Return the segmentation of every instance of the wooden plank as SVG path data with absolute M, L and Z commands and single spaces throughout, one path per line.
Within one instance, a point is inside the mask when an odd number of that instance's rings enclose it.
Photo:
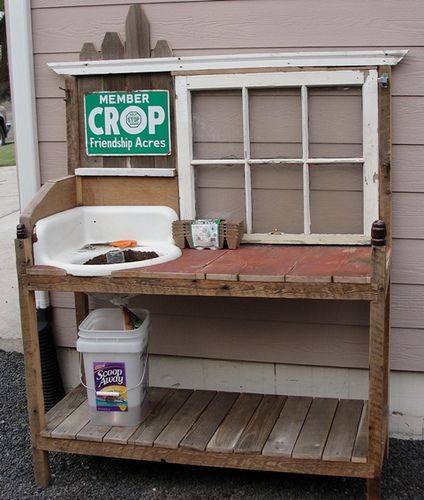
M 163 178 L 143 177 L 139 178 L 125 177 L 93 177 L 89 176 L 82 179 L 83 192 L 82 205 L 162 205 L 172 207 L 178 214 L 179 208 L 179 202 L 177 180 L 176 178 Z
M 340 400 L 323 454 L 323 460 L 344 461 L 350 461 L 354 444 L 363 407 L 363 401 L 359 400 Z
M 151 88 L 153 89 L 168 90 L 170 102 L 170 114 L 169 118 L 171 126 L 171 154 L 167 156 L 158 156 L 154 157 L 154 164 L 155 168 L 175 168 L 176 164 L 176 150 L 175 143 L 176 139 L 174 122 L 175 110 L 175 94 L 173 84 L 173 77 L 169 74 L 156 73 L 151 75 Z M 172 49 L 166 40 L 158 40 L 152 52 L 152 57 L 172 57 L 173 55 Z
M 53 430 L 51 432 L 51 438 L 70 439 L 76 439 L 77 434 L 89 421 L 89 412 L 88 403 L 86 399 L 81 405 L 77 408 L 66 418 Z
M 40 359 L 35 297 L 35 293 L 27 289 L 23 282 L 23 277 L 26 265 L 32 263 L 32 254 L 31 233 L 29 238 L 15 240 L 16 262 L 18 274 L 19 297 L 23 346 L 25 358 L 25 380 L 30 431 L 32 447 L 32 455 L 35 480 L 38 485 L 46 487 L 50 478 L 50 471 L 47 453 L 36 448 L 36 437 L 45 426 L 44 400 Z
M 149 58 L 151 54 L 150 37 L 150 26 L 149 21 L 141 5 L 130 5 L 125 23 L 125 34 L 126 38 L 125 53 L 125 58 Z M 147 90 L 151 88 L 151 80 L 150 75 L 144 74 L 131 74 L 126 77 L 127 90 Z M 154 157 L 150 156 L 134 156 L 129 158 L 131 167 L 141 167 L 150 168 L 154 167 Z
M 352 454 L 352 462 L 357 463 L 366 463 L 368 458 L 368 402 L 365 402 L 363 407 L 356 437 Z
M 265 395 L 260 403 L 248 425 L 243 432 L 234 450 L 237 453 L 260 453 L 276 421 L 287 398 L 286 396 L 279 396 Z
M 104 277 L 90 277 L 84 279 L 70 275 L 62 276 L 51 275 L 47 274 L 39 276 L 25 276 L 26 284 L 31 290 L 79 291 L 89 293 L 97 292 L 132 293 L 140 294 L 231 297 L 297 298 L 337 300 L 374 300 L 375 292 L 372 286 L 368 284 L 338 283 L 303 283 L 239 282 L 209 280 L 161 279 L 157 278 L 153 279 L 137 277 L 132 278 L 120 276 Z
M 63 178 L 46 182 L 33 198 L 29 204 L 24 209 L 20 217 L 20 222 L 25 225 L 28 235 L 31 235 L 36 222 L 40 219 L 59 212 L 76 207 L 76 189 L 74 176 L 68 176 Z
M 140 424 L 132 427 L 112 427 L 103 439 L 104 442 L 122 444 L 126 444 L 131 435 L 135 432 L 140 425 L 144 422 L 154 409 L 170 390 L 165 388 L 150 387 L 142 404 L 141 414 L 142 413 Z
M 77 432 L 76 437 L 77 440 L 81 440 L 95 442 L 102 442 L 103 438 L 112 427 L 109 425 L 103 425 L 95 424 L 89 421 L 81 430 Z
M 383 458 L 382 448 L 381 443 L 385 441 L 383 435 L 387 416 L 387 396 L 384 392 L 384 383 L 388 362 L 388 347 L 385 332 L 386 321 L 385 316 L 386 309 L 385 296 L 386 266 L 386 246 L 373 246 L 373 275 L 372 280 L 378 287 L 378 292 L 377 299 L 370 303 L 369 349 L 369 390 L 368 413 L 369 439 L 369 461 L 379 467 L 381 465 Z
M 109 60 L 122 59 L 124 56 L 124 46 L 118 33 L 114 32 L 107 32 L 104 37 L 101 47 L 102 59 Z M 125 86 L 126 80 L 124 75 L 103 75 L 103 90 L 108 91 L 122 91 L 126 90 Z M 122 156 L 116 156 L 112 157 L 103 157 L 103 167 L 109 167 L 126 168 L 126 157 Z
M 43 450 L 111 457 L 115 458 L 152 461 L 201 466 L 220 467 L 226 467 L 234 469 L 260 470 L 267 471 L 316 474 L 326 475 L 359 477 L 364 478 L 374 476 L 375 470 L 371 464 L 354 464 L 350 462 L 326 462 L 319 460 L 295 460 L 278 457 L 269 457 L 261 455 L 203 452 L 180 448 L 176 449 L 131 445 L 126 444 L 122 445 L 110 443 L 92 443 L 83 441 L 45 438 L 40 437 L 37 441 L 38 446 Z
M 75 170 L 80 164 L 80 140 L 79 117 L 78 94 L 78 86 L 76 77 L 69 76 L 65 76 L 66 102 L 66 127 L 67 149 L 68 174 L 73 174 Z
M 241 394 L 222 423 L 212 437 L 207 447 L 207 451 L 223 453 L 232 453 L 240 437 L 262 399 L 262 395 L 256 394 Z
M 167 278 L 194 279 L 205 279 L 205 274 L 203 268 L 218 259 L 220 259 L 228 252 L 227 250 L 207 251 L 201 251 L 194 249 L 184 249 L 181 257 L 172 261 L 146 268 L 142 268 L 125 271 L 119 271 L 112 274 L 115 276 L 137 277 L 162 278 L 169 277 Z
M 48 438 L 54 429 L 77 408 L 85 401 L 87 397 L 86 390 L 81 384 L 69 393 L 46 414 L 46 425 L 39 434 Z
M 289 396 L 285 404 L 280 416 L 275 425 L 262 452 L 263 455 L 272 456 L 277 456 L 290 458 L 296 442 L 303 425 L 313 399 L 310 397 L 305 397 Z
M 385 221 L 387 232 L 387 246 L 391 249 L 392 231 L 392 207 L 391 198 L 392 189 L 391 174 L 392 152 L 392 122 L 391 118 L 392 104 L 391 94 L 392 82 L 392 75 L 390 66 L 381 66 L 378 71 L 380 78 L 382 75 L 387 76 L 387 85 L 379 85 L 378 92 L 379 124 L 378 122 L 379 132 L 379 217 Z
M 340 248 L 341 258 L 338 264 L 337 268 L 334 272 L 333 277 L 333 282 L 344 282 L 367 283 L 371 283 L 371 274 L 372 270 L 371 261 L 372 249 L 368 245 L 363 247 L 346 247 Z
M 86 154 L 85 135 L 84 106 L 84 95 L 91 92 L 102 90 L 103 80 L 97 76 L 85 76 L 78 78 L 78 93 L 79 121 L 78 123 L 79 133 L 80 161 L 78 165 L 75 165 L 75 168 L 80 167 L 103 167 L 103 157 L 99 156 L 89 156 Z M 80 61 L 98 60 L 100 59 L 100 55 L 93 43 L 84 43 L 84 44 L 80 52 Z
M 298 459 L 321 459 L 323 451 L 338 403 L 338 399 L 321 398 L 317 398 L 313 401 L 300 434 L 293 451 L 292 457 Z
M 286 274 L 286 282 L 331 282 L 333 276 L 340 265 L 342 258 L 340 247 L 329 247 L 319 246 L 317 247 L 304 247 L 302 251 L 302 257 L 297 261 L 292 269 Z
M 195 450 L 203 451 L 220 424 L 238 396 L 238 394 L 229 392 L 218 392 L 206 409 L 196 422 L 180 444 L 181 448 L 187 448 Z
M 207 279 L 217 279 L 233 281 L 243 278 L 244 281 L 273 281 L 280 282 L 285 280 L 285 273 L 289 271 L 294 265 L 298 258 L 300 253 L 298 248 L 282 247 L 273 247 L 244 245 L 237 249 L 229 251 L 221 258 L 213 262 L 204 269 Z
M 154 446 L 157 446 L 167 448 L 178 448 L 179 444 L 186 434 L 194 424 L 199 416 L 207 406 L 216 393 L 213 391 L 199 391 L 197 390 L 190 396 L 183 406 L 174 416 L 169 423 L 157 438 L 155 439 Z
M 166 395 L 149 416 L 139 427 L 132 437 L 127 441 L 139 445 L 148 446 L 152 446 L 157 437 L 168 424 L 172 418 L 191 395 L 192 391 L 185 389 L 179 389 L 181 390 L 172 391 Z

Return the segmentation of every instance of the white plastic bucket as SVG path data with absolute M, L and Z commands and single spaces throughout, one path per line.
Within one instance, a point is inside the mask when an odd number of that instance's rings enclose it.
M 88 315 L 79 327 L 79 336 L 77 342 L 77 350 L 83 355 L 88 401 L 91 421 L 96 424 L 119 426 L 135 426 L 141 421 L 141 404 L 144 398 L 148 384 L 148 362 L 147 349 L 150 330 L 150 313 L 146 310 L 133 310 L 142 321 L 141 327 L 133 330 L 125 330 L 122 309 L 112 308 L 95 310 Z

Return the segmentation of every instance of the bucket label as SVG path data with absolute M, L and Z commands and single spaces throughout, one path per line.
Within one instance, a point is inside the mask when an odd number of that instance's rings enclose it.
M 98 362 L 94 361 L 93 366 L 96 397 L 96 410 L 102 412 L 128 412 L 128 399 L 125 368 L 125 363 L 121 362 Z

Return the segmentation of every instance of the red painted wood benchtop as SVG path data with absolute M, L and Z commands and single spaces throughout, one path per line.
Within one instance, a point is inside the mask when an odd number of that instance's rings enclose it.
M 184 249 L 181 257 L 172 261 L 158 265 L 114 272 L 111 277 L 169 278 L 182 279 L 240 281 L 342 283 L 370 283 L 372 269 L 371 260 L 372 248 L 368 246 L 281 246 L 259 245 L 243 245 L 235 250 L 208 250 Z

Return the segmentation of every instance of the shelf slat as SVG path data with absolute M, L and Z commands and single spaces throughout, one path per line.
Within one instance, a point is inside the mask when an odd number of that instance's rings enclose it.
M 240 437 L 249 421 L 259 404 L 263 396 L 258 394 L 241 394 L 220 426 L 215 433 L 207 446 L 208 451 L 224 453 L 232 453 Z
M 263 455 L 274 456 L 278 456 L 287 458 L 291 457 L 293 449 L 295 445 L 310 407 L 313 399 L 310 397 L 305 397 L 289 396 L 280 416 L 273 429 L 263 450 Z
M 204 451 L 208 443 L 214 434 L 228 412 L 238 397 L 238 393 L 224 392 L 218 392 L 214 398 L 200 417 L 194 424 L 191 429 L 181 443 L 181 447 L 200 451 Z
M 363 406 L 363 402 L 359 400 L 340 400 L 323 455 L 323 460 L 340 461 L 350 461 L 352 456 L 352 452 L 356 437 Z
M 194 392 L 180 409 L 174 416 L 169 423 L 161 433 L 155 440 L 154 445 L 159 447 L 178 449 L 179 444 L 189 430 L 216 393 L 213 391 L 194 391 Z
M 334 415 L 338 404 L 338 400 L 326 398 L 316 398 L 312 403 L 296 444 L 292 456 L 293 458 L 306 459 L 321 459 L 322 453 L 330 431 Z
M 284 396 L 275 396 L 265 395 L 260 403 L 248 425 L 243 432 L 234 451 L 237 453 L 260 453 L 276 421 L 287 398 Z

